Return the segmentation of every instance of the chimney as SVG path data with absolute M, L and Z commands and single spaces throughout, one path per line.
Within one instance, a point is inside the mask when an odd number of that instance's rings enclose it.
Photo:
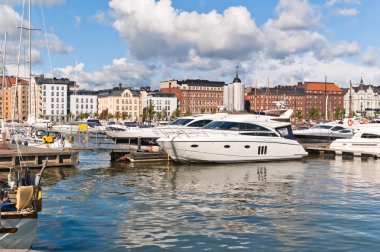
M 118 85 L 120 90 L 122 87 L 122 83 L 119 83 Z

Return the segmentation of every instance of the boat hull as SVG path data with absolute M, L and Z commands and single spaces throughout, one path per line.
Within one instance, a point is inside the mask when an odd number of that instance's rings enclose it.
M 210 141 L 210 139 L 191 139 L 187 140 L 173 139 L 158 139 L 157 142 L 167 153 L 174 161 L 181 162 L 200 162 L 223 163 L 252 162 L 257 161 L 289 160 L 294 159 L 300 159 L 307 154 L 301 145 L 300 145 L 295 141 L 284 139 L 269 140 L 265 139 L 239 140 L 237 135 L 234 138 L 221 140 L 217 141 Z
M 1 220 L 1 225 L 4 227 L 16 227 L 18 232 L 10 233 L 0 234 L 0 249 L 27 249 L 31 248 L 33 241 L 35 237 L 38 224 L 38 220 L 36 215 L 35 217 L 29 218 L 4 219 Z

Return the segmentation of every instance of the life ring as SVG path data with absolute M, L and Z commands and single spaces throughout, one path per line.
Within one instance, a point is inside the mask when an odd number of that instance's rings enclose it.
M 365 118 L 362 122 L 362 124 L 367 124 L 368 122 L 367 118 L 366 120 Z
M 354 120 L 350 119 L 349 119 L 347 123 L 348 123 L 349 126 L 352 126 L 354 124 Z
M 42 142 L 45 143 L 47 143 L 47 136 L 43 136 L 42 138 Z

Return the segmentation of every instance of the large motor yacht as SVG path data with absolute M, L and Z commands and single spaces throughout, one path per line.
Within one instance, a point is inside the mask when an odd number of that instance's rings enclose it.
M 168 154 L 174 161 L 185 162 L 205 162 L 226 163 L 279 160 L 299 159 L 308 154 L 303 148 L 294 138 L 290 123 L 273 121 L 265 118 L 260 119 L 247 115 L 232 115 L 220 120 L 215 120 L 203 128 L 190 132 L 182 132 L 166 137 L 159 138 L 157 142 Z

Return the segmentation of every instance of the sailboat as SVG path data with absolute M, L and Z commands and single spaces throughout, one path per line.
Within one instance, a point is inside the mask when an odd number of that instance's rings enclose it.
M 15 167 L 11 167 L 6 180 L 0 180 L 0 249 L 30 249 L 35 236 L 38 225 L 38 213 L 42 208 L 42 192 L 40 184 L 41 178 L 47 164 L 47 158 L 43 163 L 41 170 L 35 177 L 31 176 L 29 169 L 22 158 L 19 144 L 16 141 L 16 150 L 14 146 L 5 142 L 5 124 L 4 101 L 2 107 L 2 142 L 0 145 L 0 149 L 13 149 L 18 155 L 14 157 L 18 165 Z M 30 18 L 31 0 L 29 0 L 29 28 L 20 27 L 29 31 L 29 85 L 31 85 L 31 43 L 30 39 L 31 25 Z M 15 99 L 13 103 L 17 103 L 17 86 L 18 82 L 16 77 Z M 4 89 L 5 71 L 3 66 L 3 87 Z M 5 65 L 5 53 L 2 64 Z M 12 119 L 14 115 L 14 110 L 12 110 Z M 5 97 L 3 90 L 3 102 Z M 21 39 L 22 31 L 19 35 Z

